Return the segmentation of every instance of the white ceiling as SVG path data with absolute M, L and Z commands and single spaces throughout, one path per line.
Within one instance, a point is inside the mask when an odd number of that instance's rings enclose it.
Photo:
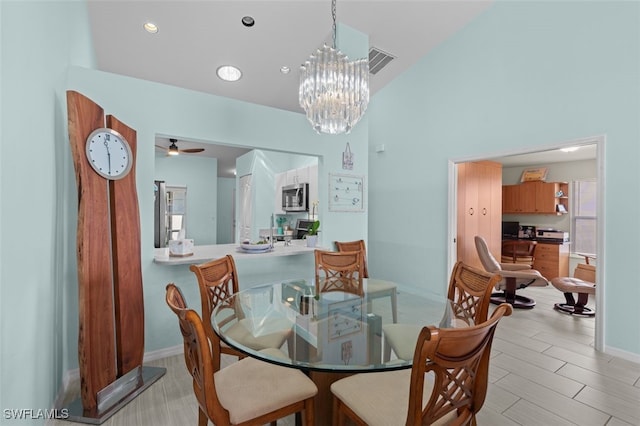
M 109 72 L 162 83 L 296 112 L 303 113 L 298 103 L 299 66 L 326 41 L 331 43 L 331 0 L 248 1 L 244 0 L 221 1 L 165 0 L 126 1 L 93 0 L 88 2 L 90 22 L 98 69 Z M 397 57 L 378 73 L 370 77 L 370 90 L 373 94 L 489 7 L 494 0 L 454 0 L 370 1 L 337 0 L 337 21 L 370 36 L 369 44 Z M 243 77 L 236 83 L 223 82 L 216 77 L 215 70 L 226 63 L 242 69 Z M 149 20 L 160 28 L 154 36 L 143 31 L 143 24 Z M 252 28 L 243 27 L 241 19 L 246 15 L 252 16 L 256 23 Z M 287 76 L 280 73 L 281 66 L 288 66 L 292 70 Z
M 298 104 L 299 66 L 324 42 L 331 42 L 331 0 L 248 1 L 244 0 L 158 0 L 116 1 L 92 0 L 87 3 L 98 69 L 105 71 L 300 113 L 304 113 Z M 494 0 L 435 0 L 387 1 L 337 0 L 337 21 L 370 36 L 368 44 L 397 57 L 378 73 L 370 76 L 370 89 L 372 95 L 488 8 Z M 181 148 L 205 147 L 205 151 L 199 155 L 219 158 L 219 176 L 232 177 L 230 163 L 247 150 L 181 140 L 179 135 L 175 135 Z M 505 166 L 543 164 L 564 158 L 552 153 L 500 158 Z M 215 70 L 224 63 L 239 66 L 244 76 L 236 83 L 223 82 L 215 76 Z M 143 24 L 149 20 L 160 28 L 154 36 L 143 31 Z M 248 15 L 255 19 L 255 25 L 250 28 L 242 26 L 241 19 Z M 157 137 L 156 145 L 169 146 L 168 138 Z M 292 69 L 287 76 L 279 72 L 284 64 Z M 574 153 L 571 157 L 584 155 L 585 150 Z
M 503 156 L 493 159 L 493 160 L 501 163 L 504 167 L 529 166 L 533 166 L 542 165 L 560 162 L 591 160 L 596 158 L 596 151 L 597 147 L 594 143 L 593 145 L 581 145 L 578 150 L 571 152 L 564 152 L 557 149 L 507 156 Z

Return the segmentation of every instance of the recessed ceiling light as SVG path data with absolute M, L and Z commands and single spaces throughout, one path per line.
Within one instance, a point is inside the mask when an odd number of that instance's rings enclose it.
M 229 65 L 225 65 L 219 67 L 216 72 L 219 78 L 225 81 L 234 82 L 240 79 L 242 75 L 241 71 L 236 67 Z
M 255 23 L 255 21 L 253 17 L 249 16 L 244 16 L 241 21 L 244 26 L 247 27 L 252 27 Z
M 144 29 L 149 33 L 154 34 L 158 32 L 158 28 L 154 23 L 150 22 L 146 22 L 143 26 Z
M 579 149 L 578 145 L 573 147 L 571 147 L 561 148 L 560 150 L 567 153 L 569 152 L 573 152 Z
M 286 66 L 282 66 L 280 69 L 280 71 L 281 73 L 286 75 L 287 74 L 290 72 L 290 68 Z

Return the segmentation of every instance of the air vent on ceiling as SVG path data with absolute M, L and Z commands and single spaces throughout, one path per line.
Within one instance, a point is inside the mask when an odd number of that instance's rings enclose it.
M 376 74 L 390 62 L 395 58 L 395 57 L 375 47 L 371 47 L 369 51 L 369 70 L 371 74 Z

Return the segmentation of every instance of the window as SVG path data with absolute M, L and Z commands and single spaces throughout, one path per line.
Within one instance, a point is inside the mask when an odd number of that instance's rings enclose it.
M 596 225 L 597 221 L 596 208 L 596 195 L 597 185 L 595 180 L 581 180 L 574 181 L 571 193 L 572 195 L 571 224 L 572 246 L 572 252 L 577 253 L 583 253 L 596 254 Z

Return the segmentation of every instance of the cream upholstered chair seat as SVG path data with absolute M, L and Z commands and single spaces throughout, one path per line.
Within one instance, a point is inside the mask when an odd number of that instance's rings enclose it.
M 479 324 L 487 319 L 491 293 L 494 286 L 501 279 L 499 275 L 493 275 L 459 261 L 455 264 L 451 275 L 447 294 L 447 298 L 455 304 L 453 310 L 445 312 L 441 327 L 465 327 L 472 323 Z M 391 348 L 399 359 L 411 360 L 417 339 L 422 327 L 414 324 L 395 323 L 383 325 L 384 345 L 384 361 L 389 363 Z
M 225 335 L 235 341 L 254 350 L 260 350 L 270 348 L 280 348 L 291 332 L 291 322 L 285 318 L 272 320 L 267 323 L 268 330 L 252 330 L 253 328 L 250 320 L 245 318 L 234 324 L 227 330 L 225 330 Z M 228 346 L 224 341 L 220 341 L 223 346 Z
M 205 331 L 209 339 L 213 345 L 219 346 L 221 353 L 237 356 L 242 359 L 245 355 L 241 352 L 230 347 L 227 343 L 221 340 L 212 328 L 211 319 L 215 308 L 222 305 L 219 309 L 225 308 L 229 314 L 229 322 L 237 315 L 235 307 L 227 304 L 230 297 L 239 291 L 239 281 L 234 259 L 230 254 L 226 256 L 196 265 L 190 265 L 190 269 L 196 276 L 201 297 L 202 315 Z M 279 324 L 268 324 L 270 330 L 275 330 L 269 333 L 265 332 L 257 333 L 246 320 L 242 319 L 237 323 L 231 326 L 232 330 L 226 330 L 235 341 L 256 350 L 267 348 L 280 348 L 291 334 L 291 324 L 288 328 Z M 216 371 L 219 369 L 218 360 L 214 359 Z
M 395 371 L 374 373 L 358 374 L 335 382 L 331 387 L 332 393 L 338 398 L 349 401 L 349 408 L 368 425 L 402 425 L 407 417 L 411 378 L 411 369 L 404 369 Z M 428 376 L 423 385 L 423 407 L 427 404 L 433 388 L 433 376 Z M 455 410 L 432 424 L 436 425 L 445 425 L 456 418 Z
M 302 371 L 264 362 L 253 358 L 244 358 L 224 368 L 219 369 L 220 346 L 209 342 L 201 317 L 193 310 L 188 308 L 182 293 L 175 284 L 171 283 L 166 286 L 166 303 L 178 318 L 179 328 L 183 338 L 184 358 L 186 367 L 193 379 L 193 389 L 199 408 L 198 425 L 203 426 L 210 422 L 220 425 L 262 425 L 267 423 L 276 424 L 276 420 L 295 413 L 304 413 L 303 419 L 306 426 L 311 426 L 314 421 L 314 400 L 318 388 Z M 269 348 L 262 351 L 273 357 L 287 358 L 279 349 Z
M 231 424 L 239 424 L 275 411 L 281 407 L 287 406 L 316 395 L 318 389 L 309 378 L 301 371 L 268 363 L 252 358 L 247 357 L 220 370 L 213 375 L 220 404 L 228 411 Z M 277 349 L 268 349 L 260 352 L 268 352 L 274 356 L 287 356 Z
M 423 326 L 412 324 L 407 324 L 398 323 L 394 324 L 384 324 L 383 329 L 385 343 L 388 347 L 393 349 L 393 351 L 399 359 L 409 361 L 413 359 L 416 343 Z M 461 319 L 453 319 L 450 328 L 459 328 L 468 326 L 469 323 Z
M 376 373 L 360 373 L 339 380 L 330 385 L 334 398 L 334 425 L 343 426 L 347 417 L 359 425 L 374 426 L 436 424 L 476 424 L 475 416 L 484 403 L 487 388 L 491 346 L 496 327 L 501 318 L 511 314 L 513 308 L 505 303 L 496 308 L 491 318 L 481 324 L 465 328 L 454 329 L 450 328 L 423 327 L 416 341 L 411 369 Z

